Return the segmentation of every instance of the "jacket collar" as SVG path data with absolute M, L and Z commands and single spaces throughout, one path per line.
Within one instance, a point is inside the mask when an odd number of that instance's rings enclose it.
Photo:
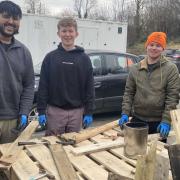
M 21 43 L 13 37 L 12 42 L 11 48 L 17 48 L 21 47 Z
M 141 62 L 140 60 L 139 66 L 139 70 L 147 69 L 146 70 L 148 69 L 148 65 L 147 60 L 148 62 L 148 57 L 145 57 Z M 167 58 L 166 58 L 162 55 L 161 54 L 159 62 L 162 64 L 167 62 L 168 61 Z

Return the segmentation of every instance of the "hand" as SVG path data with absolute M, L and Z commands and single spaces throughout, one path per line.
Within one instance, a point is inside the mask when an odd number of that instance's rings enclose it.
M 47 120 L 45 115 L 43 114 L 44 115 L 39 115 L 38 119 L 40 127 L 41 126 L 45 126 Z
M 83 127 L 84 129 L 90 126 L 93 120 L 93 119 L 92 115 L 85 115 L 83 119 Z
M 157 128 L 157 132 L 159 132 L 161 137 L 166 138 L 168 137 L 169 132 L 171 128 L 171 125 L 170 124 L 165 122 L 161 122 Z
M 128 123 L 129 118 L 128 115 L 124 114 L 122 114 L 121 119 L 120 117 L 118 124 L 119 122 L 119 126 L 121 127 L 122 130 L 123 127 L 123 123 L 124 125 L 127 121 Z
M 27 116 L 25 115 L 21 115 L 20 124 L 20 128 L 25 128 L 27 124 Z

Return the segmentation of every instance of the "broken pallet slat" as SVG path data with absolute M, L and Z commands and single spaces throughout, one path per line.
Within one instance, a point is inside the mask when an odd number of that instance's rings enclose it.
M 11 169 L 9 174 L 8 172 L 8 175 L 9 179 L 14 180 L 28 180 L 32 177 L 36 176 L 39 172 L 39 169 L 35 164 L 23 150 L 22 152 L 19 156 L 16 162 L 12 164 Z M 9 146 L 9 144 L 4 144 L 0 146 L 0 149 L 3 154 Z M 47 178 L 43 178 L 42 180 L 47 180 Z
M 32 179 L 37 176 L 38 176 L 39 172 L 39 169 L 27 155 L 25 152 L 22 152 L 17 162 L 13 163 L 12 167 L 11 168 L 13 173 L 11 173 L 11 178 L 9 179 L 13 180 L 14 178 L 14 174 L 16 175 L 18 180 L 24 180 L 28 179 L 26 180 Z M 46 177 L 40 179 L 44 180 L 48 180 L 48 178 Z
M 142 155 L 138 156 L 137 163 L 136 167 L 135 180 L 153 180 L 154 178 L 155 173 L 155 169 L 156 153 L 157 141 L 155 141 L 150 148 L 147 155 Z
M 18 142 L 21 141 L 25 141 L 29 140 L 32 135 L 35 131 L 39 124 L 37 121 L 31 121 L 31 122 L 24 130 L 20 135 L 13 143 L 9 144 L 8 148 L 7 149 L 1 157 L 0 160 L 1 163 L 6 163 L 4 164 L 10 165 L 16 161 L 23 148 L 22 146 L 18 146 Z
M 74 156 L 71 152 L 72 146 L 64 146 L 64 148 L 70 160 L 73 165 L 80 173 L 81 174 L 89 180 L 98 180 L 96 179 L 106 180 L 108 176 L 108 172 L 102 168 L 102 167 L 91 160 L 91 159 L 84 155 L 78 156 Z M 53 136 L 49 136 L 51 137 L 43 137 L 43 139 L 45 139 L 51 142 L 55 142 L 58 140 Z
M 118 126 L 118 120 L 111 122 L 101 126 L 88 130 L 83 131 L 80 133 L 72 133 L 62 134 L 61 137 L 62 138 L 66 140 L 70 140 L 69 139 L 73 140 L 77 143 L 81 142 L 97 135 L 103 132 L 113 128 L 117 126 Z
M 93 143 L 102 143 L 100 142 L 106 143 L 113 142 L 112 137 L 116 137 L 117 131 L 113 130 L 108 130 L 89 139 L 75 145 L 77 147 L 69 146 L 63 146 L 72 164 L 76 171 L 78 178 L 82 180 L 88 179 L 89 180 L 96 180 L 98 179 L 103 180 L 107 180 L 109 172 L 114 176 L 109 176 L 109 178 L 118 178 L 118 180 L 133 179 L 135 175 L 135 167 L 136 161 L 123 156 L 123 147 L 112 148 L 98 152 L 91 153 L 87 155 L 83 155 L 77 156 L 73 155 L 71 151 L 76 148 L 83 147 L 87 145 L 93 145 Z M 52 155 L 46 145 L 39 144 L 31 145 L 25 146 L 26 150 L 22 152 L 25 153 L 29 159 L 37 168 L 35 168 L 34 175 L 39 165 L 39 160 L 40 162 L 40 166 L 46 167 L 50 167 L 52 165 L 47 157 L 47 154 L 51 154 L 51 162 L 52 160 Z M 12 180 L 25 180 L 27 176 L 25 175 L 29 174 L 31 175 L 31 172 L 27 173 L 30 169 L 28 166 L 28 161 L 25 160 L 25 164 L 17 164 L 17 172 L 14 168 L 15 173 L 21 174 L 21 167 L 26 166 L 25 171 L 22 179 L 21 178 L 17 179 L 10 179 Z M 59 139 L 54 136 L 41 138 L 48 140 L 51 144 L 55 144 Z M 40 148 L 34 148 L 31 154 L 28 148 L 36 147 L 41 146 L 45 147 L 48 152 L 44 151 Z M 161 153 L 167 151 L 162 144 L 162 147 L 156 150 Z M 121 136 L 117 136 L 115 141 L 119 140 L 123 143 L 123 139 Z M 54 175 L 54 168 L 52 166 L 52 171 L 47 171 Z M 39 157 L 37 161 L 36 153 L 37 153 L 43 156 Z M 53 160 L 56 170 L 57 165 Z M 15 163 L 13 163 L 13 167 L 17 163 L 20 159 Z M 163 165 L 168 167 L 166 164 L 162 163 L 161 166 Z M 132 177 L 128 175 L 131 173 Z M 161 178 L 157 180 L 162 180 Z M 23 158 L 22 161 L 23 163 Z M 167 179 L 162 179 L 165 180 Z
M 180 169 L 179 171 L 180 167 L 179 169 L 180 165 L 180 144 L 175 144 L 177 145 L 173 145 L 169 146 L 168 151 L 170 160 L 171 168 L 173 179 L 174 180 L 180 180 Z
M 135 167 L 136 163 L 136 161 L 128 158 L 125 156 L 124 157 L 124 152 L 122 151 L 124 151 L 123 147 L 118 147 L 120 148 L 114 148 L 109 150 L 109 152 L 110 152 L 116 156 L 120 158 L 126 162 L 130 164 Z M 104 144 L 106 142 L 112 141 L 110 137 L 108 138 L 110 139 L 104 138 L 104 136 L 100 134 L 101 135 L 96 136 L 92 138 L 91 139 L 96 142 L 102 142 L 103 140 Z M 110 130 L 108 131 L 103 133 L 103 134 L 108 135 L 113 131 L 115 130 Z M 118 137 L 117 141 L 118 140 L 121 140 L 119 141 L 124 142 L 124 138 L 122 137 Z M 113 133 L 114 135 L 114 132 Z
M 176 143 L 179 144 L 180 144 L 180 109 L 175 109 L 177 110 L 171 110 L 170 113 L 172 122 L 173 128 L 175 132 L 176 138 Z
M 112 172 L 118 174 L 123 177 L 125 178 L 128 177 L 129 179 L 133 179 L 134 175 L 132 172 L 134 171 L 134 168 L 130 165 L 118 158 L 114 156 L 110 153 L 106 151 L 100 151 L 102 152 L 98 152 L 89 154 L 90 157 L 101 164 L 107 169 Z M 77 144 L 77 146 L 82 146 L 84 142 L 80 142 L 82 143 Z M 85 145 L 86 144 L 89 142 L 89 144 L 93 143 L 89 141 L 86 141 Z
M 157 141 L 156 141 L 154 142 L 153 142 L 149 149 L 147 154 L 145 155 L 138 156 L 138 158 L 136 168 L 135 180 L 168 180 L 169 178 L 169 163 L 168 159 L 162 156 L 158 156 L 160 155 L 156 154 L 157 146 Z
M 124 142 L 123 142 L 119 140 L 115 140 L 115 141 L 104 142 L 93 144 L 88 145 L 81 147 L 79 147 L 72 149 L 72 153 L 75 155 L 78 155 L 87 154 L 100 151 L 110 149 L 110 148 L 114 148 L 119 147 L 124 145 Z
M 73 167 L 72 166 L 70 161 L 66 154 L 66 153 L 62 145 L 60 144 L 51 144 L 53 145 L 49 145 L 49 148 L 51 152 L 55 163 L 60 176 L 61 180 L 78 180 L 78 178 Z
M 45 147 L 47 146 L 40 144 L 36 144 L 38 145 L 30 145 L 26 146 L 27 151 L 28 151 L 35 160 L 48 172 L 54 175 L 57 180 L 60 180 L 60 177 L 55 164 L 51 153 L 48 148 L 49 147 Z
M 156 159 L 157 157 L 158 161 L 156 161 L 156 167 L 155 176 L 155 180 L 167 180 L 169 175 L 168 176 L 169 166 L 169 160 L 167 155 L 167 151 L 164 147 L 164 143 L 162 143 L 158 141 L 157 144 L 158 147 L 160 146 L 162 148 L 158 148 L 157 147 L 158 154 L 157 152 Z M 123 151 L 124 151 L 123 147 L 118 147 L 120 148 L 116 148 L 108 150 L 108 151 L 112 153 L 118 157 L 122 158 L 124 161 L 130 164 L 135 167 L 136 165 L 136 160 L 134 160 L 130 159 L 125 156 Z M 92 138 L 91 139 L 96 142 L 101 142 L 101 141 L 105 142 L 111 140 L 110 136 L 111 134 L 115 134 L 114 130 L 109 130 L 105 132 L 101 135 L 96 136 Z M 159 134 L 154 135 L 153 134 L 153 138 L 154 136 L 157 141 Z M 122 137 L 118 137 L 118 139 L 121 139 L 121 141 L 124 141 L 124 138 Z M 109 138 L 104 138 L 103 134 L 104 135 L 107 136 L 108 134 Z M 162 172 L 163 175 L 162 175 L 158 172 Z M 159 153 L 158 149 L 161 151 Z

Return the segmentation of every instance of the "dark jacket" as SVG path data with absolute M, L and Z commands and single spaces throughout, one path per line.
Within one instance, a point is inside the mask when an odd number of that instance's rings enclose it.
M 5 50 L 2 44 L 0 42 L 0 120 L 9 119 L 14 119 L 18 118 L 19 115 L 23 114 L 28 115 L 31 108 L 32 108 L 32 104 L 34 95 L 34 74 L 32 60 L 31 55 L 29 51 L 23 44 L 18 41 L 14 39 L 13 38 L 13 42 L 5 52 Z
M 56 106 L 63 109 L 72 109 L 82 107 L 85 109 L 85 114 L 92 114 L 94 99 L 93 71 L 90 59 L 84 52 L 83 48 L 76 46 L 74 50 L 67 51 L 63 48 L 61 44 L 60 44 L 57 49 L 47 54 L 43 62 L 41 69 L 40 81 L 39 85 L 38 94 L 38 110 L 39 114 L 44 114 L 48 103 L 50 105 Z
M 162 55 L 160 61 L 156 64 L 151 72 L 148 72 L 148 67 L 146 58 L 137 64 L 132 66 L 126 83 L 126 87 L 123 99 L 122 110 L 123 113 L 130 115 L 131 110 L 133 114 L 140 119 L 146 121 L 161 121 L 161 120 L 165 121 L 170 122 L 170 115 L 169 111 L 176 108 L 176 104 L 177 106 L 179 100 L 180 84 L 180 80 L 178 70 L 175 64 L 169 61 Z

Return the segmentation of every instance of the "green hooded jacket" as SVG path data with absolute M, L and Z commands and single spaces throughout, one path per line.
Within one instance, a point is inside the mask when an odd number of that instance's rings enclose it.
M 179 101 L 180 83 L 179 73 L 177 68 L 175 64 L 174 64 L 168 60 L 163 56 L 161 56 L 159 61 L 153 68 L 152 72 L 148 72 L 147 58 L 144 59 L 131 67 L 129 75 L 126 84 L 125 92 L 123 98 L 122 109 L 122 113 L 129 115 L 131 114 L 142 120 L 147 121 L 163 121 L 169 123 L 171 122 L 170 115 L 170 110 L 175 109 Z

